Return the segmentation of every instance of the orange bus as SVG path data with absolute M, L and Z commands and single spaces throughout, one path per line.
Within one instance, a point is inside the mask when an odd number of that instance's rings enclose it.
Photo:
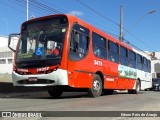
M 10 44 L 12 40 L 17 34 L 10 34 L 8 43 L 8 47 L 15 52 L 12 77 L 14 86 L 35 87 L 47 87 L 53 89 L 48 89 L 48 93 L 53 97 L 57 97 L 61 96 L 64 91 L 68 88 L 79 89 L 88 91 L 89 96 L 97 97 L 103 94 L 112 94 L 116 90 L 128 90 L 129 93 L 133 93 L 137 94 L 142 90 L 152 87 L 151 74 L 151 64 L 150 59 L 147 55 L 140 52 L 114 38 L 109 35 L 76 17 L 71 15 L 61 14 L 53 15 L 37 18 L 24 22 L 21 27 L 21 31 L 18 43 L 16 49 L 12 48 Z

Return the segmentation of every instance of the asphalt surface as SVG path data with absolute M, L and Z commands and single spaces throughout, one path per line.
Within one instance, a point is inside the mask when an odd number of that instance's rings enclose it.
M 160 92 L 158 91 L 143 91 L 139 94 L 129 94 L 125 91 L 120 91 L 116 92 L 112 95 L 106 95 L 96 98 L 92 98 L 88 97 L 87 93 L 83 92 L 65 92 L 61 97 L 57 99 L 53 99 L 53 98 L 49 96 L 48 92 L 37 89 L 31 88 L 13 87 L 11 79 L 11 75 L 5 74 L 1 75 L 0 76 L 0 113 L 1 115 L 3 111 L 11 112 L 9 111 L 16 112 L 31 112 L 35 111 L 36 112 L 40 111 L 41 112 L 49 111 L 49 113 L 47 112 L 48 116 L 53 116 L 51 117 L 44 117 L 44 116 L 36 118 L 30 117 L 32 118 L 25 118 L 23 117 L 23 120 L 47 120 L 45 119 L 54 120 L 91 120 L 152 120 L 160 120 L 160 117 L 138 117 L 134 116 L 130 117 L 122 116 L 124 115 L 128 113 L 126 112 L 133 112 L 133 114 L 135 114 L 140 111 L 140 114 L 145 111 L 150 112 L 158 111 L 159 114 L 160 112 Z M 22 118 L 11 118 L 1 117 L 0 120 L 2 119 L 4 120 L 13 119 L 17 120 Z M 121 116 L 115 117 L 113 117 L 120 113 L 118 112 L 122 112 Z M 81 117 L 85 113 L 90 117 Z M 110 112 L 103 113 L 99 111 L 108 111 Z M 65 113 L 61 111 L 70 111 L 67 113 Z M 71 111 L 76 111 L 79 113 L 69 112 Z M 92 117 L 94 116 L 98 116 L 100 113 L 100 117 Z M 113 116 L 111 117 L 102 117 L 104 116 Z M 88 112 L 89 111 L 96 111 L 94 112 Z M 54 113 L 58 111 L 60 113 Z M 62 117 L 60 117 L 61 115 L 62 113 Z M 72 113 L 74 117 L 72 117 Z M 75 117 L 76 115 L 79 117 Z
M 126 91 L 122 92 L 115 93 L 112 95 L 107 95 L 96 98 L 92 98 L 88 97 L 87 93 L 83 92 L 79 93 L 75 92 L 67 92 L 63 94 L 60 98 L 56 99 L 51 98 L 48 94 L 47 92 L 43 91 L 40 92 L 28 92 L 6 93 L 0 93 L 0 111 L 97 111 L 93 113 L 88 113 L 94 116 L 99 113 L 97 112 L 99 111 L 128 111 L 132 111 L 135 113 L 139 111 L 160 111 L 160 92 L 158 91 L 143 91 L 139 94 L 138 95 L 132 94 L 128 94 Z M 66 116 L 61 117 L 57 116 L 59 117 L 54 117 L 50 118 L 46 117 L 38 118 L 24 118 L 27 119 L 59 119 L 66 120 L 75 119 L 79 120 L 81 119 L 86 120 L 84 119 L 100 120 L 98 119 L 109 120 L 130 120 L 134 119 L 143 120 L 141 119 L 148 120 L 159 120 L 160 118 L 160 117 L 127 117 L 123 116 L 117 117 L 103 117 L 103 116 L 96 118 L 98 117 L 64 117 Z M 110 114 L 117 114 L 114 112 Z M 7 118 L 3 118 L 1 119 L 5 119 Z M 77 114 L 81 114 L 81 112 L 80 113 Z

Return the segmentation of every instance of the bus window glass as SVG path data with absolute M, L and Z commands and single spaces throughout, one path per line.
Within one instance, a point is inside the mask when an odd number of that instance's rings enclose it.
M 118 48 L 119 48 L 117 44 L 113 42 L 109 41 L 108 44 L 108 59 L 112 62 L 114 62 L 118 63 L 119 61 L 119 57 Z
M 120 47 L 120 63 L 123 65 L 128 66 L 128 50 L 125 48 L 121 46 Z
M 136 55 L 133 51 L 129 51 L 129 67 L 136 68 Z
M 137 69 L 142 70 L 143 70 L 143 65 L 142 62 L 143 64 L 142 56 L 138 54 L 137 55 Z
M 150 60 L 146 60 L 148 61 L 148 70 L 146 71 L 151 72 L 151 61 Z
M 77 24 L 76 23 L 73 27 L 73 29 L 71 33 L 70 46 L 69 54 L 69 58 L 72 60 L 80 60 L 86 56 L 89 48 L 89 32 L 88 32 L 89 30 Z
M 148 70 L 148 63 L 146 58 L 144 56 L 143 58 L 143 64 L 144 62 L 143 67 L 143 69 L 146 73 Z
M 64 40 L 68 26 L 68 19 L 65 17 L 67 16 L 60 16 L 56 17 L 53 17 L 45 19 L 41 19 L 37 21 L 32 21 L 22 24 L 20 41 L 17 48 L 19 48 L 17 50 L 16 57 L 17 67 L 21 68 L 28 67 L 39 67 L 49 65 L 56 65 L 60 63 L 61 62 L 63 46 Z M 42 65 L 45 59 L 46 63 L 47 64 Z M 25 63 L 28 62 L 28 64 Z
M 94 44 L 98 44 L 97 45 L 102 47 L 105 48 L 106 48 L 106 39 L 98 34 L 94 32 L 92 34 L 92 39 Z
M 94 32 L 92 34 L 93 45 L 92 43 L 93 49 L 93 51 L 95 56 L 103 59 L 107 59 L 107 54 L 106 43 L 106 39 L 103 37 Z

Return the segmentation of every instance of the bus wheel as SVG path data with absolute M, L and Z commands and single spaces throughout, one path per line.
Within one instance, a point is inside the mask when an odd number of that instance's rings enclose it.
M 104 95 L 110 95 L 114 93 L 114 90 L 110 89 L 104 89 L 103 92 Z
M 136 82 L 136 89 L 134 90 L 128 90 L 128 93 L 131 94 L 139 94 L 140 92 L 141 87 L 140 82 L 138 79 Z
M 101 96 L 102 92 L 102 83 L 101 79 L 99 75 L 95 74 L 92 82 L 92 89 L 91 87 L 88 91 L 88 95 L 92 97 L 97 97 Z
M 58 88 L 59 87 L 54 87 L 53 89 L 48 91 L 49 95 L 54 98 L 58 98 L 59 97 L 63 94 L 63 90 Z

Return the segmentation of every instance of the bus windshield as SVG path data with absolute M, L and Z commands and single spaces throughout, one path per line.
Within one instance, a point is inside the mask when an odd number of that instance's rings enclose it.
M 20 43 L 19 41 L 18 48 L 16 58 L 16 63 L 19 68 L 32 67 L 39 66 L 39 67 L 43 66 L 54 65 L 59 64 L 61 60 L 63 47 L 64 40 L 68 25 L 68 21 L 66 17 L 62 16 L 59 17 L 47 18 L 48 19 L 36 21 L 27 23 L 22 25 Z

